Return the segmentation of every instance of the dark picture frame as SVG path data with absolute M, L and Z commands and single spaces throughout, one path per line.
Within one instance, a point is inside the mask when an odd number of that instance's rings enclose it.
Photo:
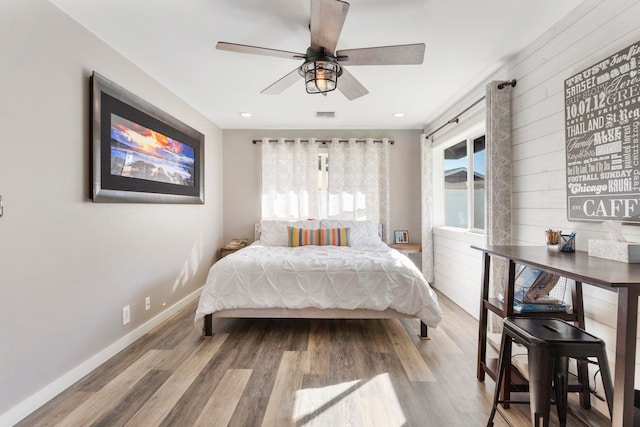
M 90 79 L 91 87 L 91 198 L 93 202 L 106 203 L 163 203 L 204 204 L 204 135 L 94 71 Z
M 397 244 L 407 244 L 409 243 L 408 232 L 407 230 L 395 230 L 394 233 L 394 238 L 395 236 L 394 243 Z

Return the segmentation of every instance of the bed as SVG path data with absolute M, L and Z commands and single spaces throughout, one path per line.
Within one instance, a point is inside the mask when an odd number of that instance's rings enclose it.
M 362 221 L 313 220 L 292 222 L 278 221 L 262 221 L 256 228 L 258 238 L 254 243 L 223 258 L 211 267 L 196 310 L 195 324 L 207 337 L 212 335 L 214 317 L 255 318 L 352 318 L 364 319 L 385 318 L 417 318 L 421 320 L 420 337 L 428 338 L 427 327 L 436 327 L 442 318 L 442 313 L 435 294 L 420 271 L 408 257 L 391 248 L 382 241 L 379 224 Z M 292 236 L 308 235 L 321 240 L 321 232 L 343 236 L 342 242 L 330 237 L 322 241 L 296 241 Z

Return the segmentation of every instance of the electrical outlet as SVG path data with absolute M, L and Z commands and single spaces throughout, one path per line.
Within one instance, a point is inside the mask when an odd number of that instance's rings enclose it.
M 145 300 L 145 311 L 146 311 L 150 310 L 151 306 L 151 301 L 150 297 L 146 297 Z
M 130 306 L 128 305 L 123 307 L 122 308 L 122 324 L 123 326 L 128 324 L 130 321 Z

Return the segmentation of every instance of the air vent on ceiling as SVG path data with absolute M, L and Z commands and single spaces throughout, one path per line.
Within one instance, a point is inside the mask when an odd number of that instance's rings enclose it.
M 319 111 L 317 112 L 316 113 L 316 117 L 319 118 L 335 118 L 335 112 L 331 111 Z

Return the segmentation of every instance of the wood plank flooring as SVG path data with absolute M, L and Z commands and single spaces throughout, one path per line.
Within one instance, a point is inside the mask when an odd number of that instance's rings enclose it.
M 486 426 L 495 384 L 488 378 L 484 384 L 475 379 L 478 322 L 440 294 L 445 319 L 438 328 L 429 330 L 430 340 L 418 340 L 419 322 L 415 320 L 379 320 L 219 319 L 214 322 L 214 338 L 202 338 L 193 326 L 195 302 L 143 337 L 25 419 L 18 426 L 330 426 Z M 581 410 L 572 395 L 568 426 L 608 426 L 609 420 L 597 412 Z M 529 405 L 513 405 L 505 412 L 513 426 L 529 425 Z M 507 426 L 497 414 L 494 425 Z M 551 425 L 557 425 L 557 418 L 553 416 Z

